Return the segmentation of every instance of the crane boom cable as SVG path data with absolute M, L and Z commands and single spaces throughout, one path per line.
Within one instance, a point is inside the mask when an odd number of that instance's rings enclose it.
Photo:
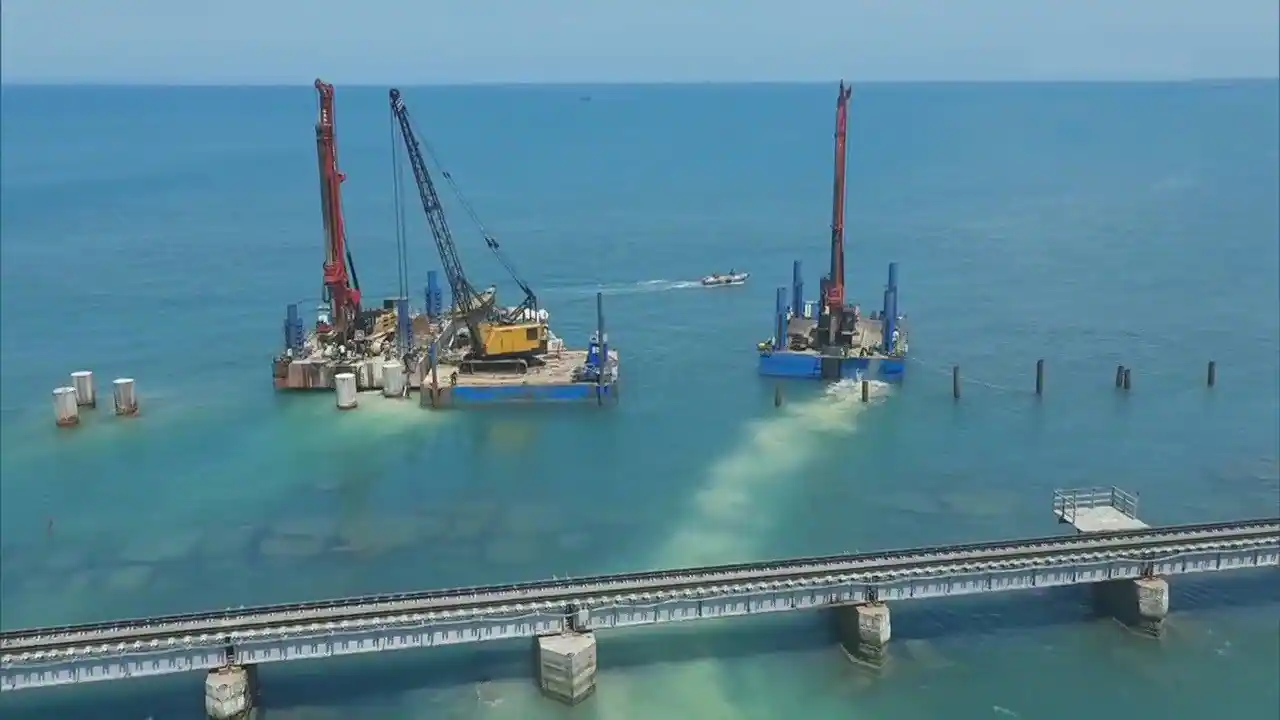
M 421 204 L 447 280 L 453 293 L 453 312 L 441 329 L 440 340 L 444 348 L 453 348 L 452 339 L 456 336 L 465 339 L 465 367 L 460 366 L 461 372 L 474 372 L 478 362 L 490 367 L 493 362 L 518 363 L 520 368 L 526 368 L 549 350 L 550 332 L 543 318 L 529 319 L 523 309 L 498 310 L 496 292 L 490 290 L 478 294 L 467 277 L 427 160 L 400 90 L 392 89 L 389 94 L 391 111 L 399 130 Z M 530 291 L 520 308 L 529 308 L 535 301 Z M 478 222 L 473 209 L 468 212 L 473 222 Z M 496 250 L 496 242 L 489 242 L 490 250 Z
M 512 279 L 525 294 L 525 300 L 522 306 L 536 311 L 537 307 L 536 297 L 529 285 L 525 282 L 512 263 L 503 251 L 499 242 L 489 231 L 472 204 L 455 181 L 452 174 L 444 165 L 431 143 L 414 128 L 415 136 L 420 138 L 420 143 L 425 152 L 426 156 L 437 169 L 446 182 L 460 206 L 481 234 L 487 246 Z
M 477 309 L 478 294 L 466 277 L 435 186 L 422 155 L 420 143 L 414 131 L 408 111 L 398 91 L 391 90 L 391 112 L 399 128 L 424 211 L 452 293 L 455 308 L 469 314 Z

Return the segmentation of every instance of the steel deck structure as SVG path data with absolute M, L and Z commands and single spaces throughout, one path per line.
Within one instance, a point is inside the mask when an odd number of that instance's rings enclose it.
M 0 690 L 4 691 L 281 661 L 545 635 L 569 629 L 584 631 L 864 603 L 928 598 L 1280 565 L 1280 517 L 841 555 L 370 596 L 3 632 L 0 636 Z

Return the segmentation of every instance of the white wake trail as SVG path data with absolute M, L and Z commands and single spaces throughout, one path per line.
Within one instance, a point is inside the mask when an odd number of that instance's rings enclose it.
M 656 279 L 625 283 L 619 283 L 573 286 L 549 289 L 550 293 L 561 293 L 569 295 L 593 295 L 598 292 L 608 296 L 629 295 L 667 292 L 701 287 L 700 281 L 692 280 L 676 280 Z

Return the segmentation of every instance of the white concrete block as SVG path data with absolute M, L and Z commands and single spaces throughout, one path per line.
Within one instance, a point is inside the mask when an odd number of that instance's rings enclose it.
M 389 398 L 396 398 L 405 396 L 406 375 L 404 366 L 400 362 L 391 361 L 381 364 L 383 395 Z
M 53 389 L 53 401 L 57 427 L 73 427 L 79 424 L 77 396 L 75 388 L 67 386 Z
M 116 414 L 126 416 L 138 414 L 138 403 L 134 379 L 128 378 L 118 378 L 113 381 L 113 395 Z
M 357 388 L 355 374 L 345 372 L 334 375 L 336 403 L 339 410 L 349 410 L 354 409 L 358 406 L 357 395 Z
M 72 384 L 76 391 L 78 405 L 89 407 L 96 407 L 96 396 L 92 371 L 76 371 L 71 374 Z

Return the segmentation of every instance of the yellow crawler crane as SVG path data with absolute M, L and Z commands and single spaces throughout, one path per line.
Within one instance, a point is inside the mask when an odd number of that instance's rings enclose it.
M 454 315 L 440 339 L 447 347 L 462 326 L 466 328 L 470 345 L 467 360 L 473 367 L 484 363 L 532 359 L 547 352 L 550 334 L 547 324 L 539 318 L 536 296 L 505 258 L 496 240 L 484 231 L 485 242 L 525 294 L 524 302 L 504 314 L 498 309 L 495 291 L 477 292 L 465 274 L 438 194 L 402 96 L 398 90 L 392 89 L 390 93 L 391 110 L 400 130 L 423 208 L 454 299 Z M 445 177 L 472 218 L 484 230 L 475 215 L 446 172 Z

